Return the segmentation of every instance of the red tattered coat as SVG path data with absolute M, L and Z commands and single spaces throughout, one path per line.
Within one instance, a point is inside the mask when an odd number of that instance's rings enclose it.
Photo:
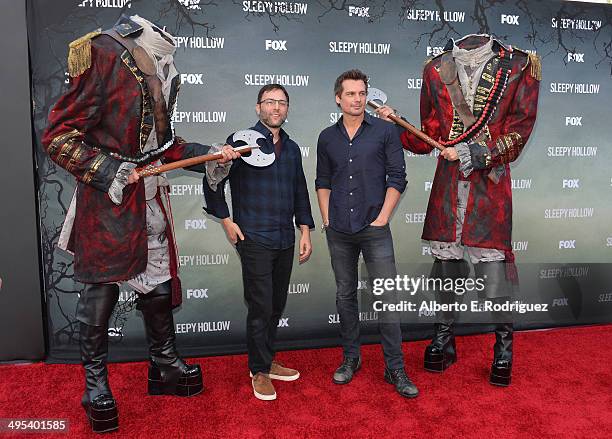
M 110 153 L 117 153 L 127 157 L 138 157 L 153 127 L 152 103 L 144 76 L 127 50 L 110 36 L 100 35 L 91 40 L 91 66 L 71 81 L 70 87 L 51 110 L 48 126 L 43 135 L 42 142 L 53 161 L 74 175 L 78 186 L 75 220 L 68 248 L 75 254 L 75 279 L 85 283 L 102 283 L 127 280 L 146 270 L 147 265 L 146 204 L 143 179 L 124 188 L 122 205 L 114 205 L 107 192 L 123 159 L 114 158 Z M 184 143 L 180 138 L 175 138 L 173 145 L 158 158 L 165 162 L 207 153 L 208 146 Z M 169 213 L 165 211 L 168 224 L 166 229 L 170 252 L 170 272 L 173 279 L 173 305 L 181 303 L 181 295 L 176 251 Z M 168 118 L 171 119 L 178 88 L 178 76 L 173 82 L 168 105 Z M 123 25 L 122 36 L 129 37 L 133 30 Z M 173 137 L 169 127 L 165 142 Z
M 515 160 L 528 140 L 535 122 L 539 87 L 539 62 L 525 53 L 514 49 L 510 61 L 511 71 L 506 89 L 496 110 L 488 124 L 490 138 L 483 149 L 488 152 L 489 158 L 466 178 L 459 172 L 459 161 L 450 162 L 439 156 L 425 219 L 422 239 L 450 242 L 456 241 L 457 189 L 459 179 L 471 181 L 471 187 L 462 234 L 462 244 L 475 247 L 494 248 L 511 252 L 512 206 L 511 181 L 509 163 Z M 439 75 L 441 57 L 436 57 L 425 65 L 420 103 L 422 130 L 431 137 L 440 141 L 447 141 L 457 137 L 463 130 L 462 122 L 456 115 L 448 92 Z M 400 137 L 405 148 L 417 154 L 429 154 L 433 148 L 407 131 Z M 501 164 L 506 170 L 497 185 L 487 177 L 492 168 Z M 490 66 L 489 72 L 495 77 L 499 56 L 496 56 Z M 494 42 L 493 51 L 508 50 L 498 42 Z M 481 111 L 474 111 L 474 115 L 477 119 Z

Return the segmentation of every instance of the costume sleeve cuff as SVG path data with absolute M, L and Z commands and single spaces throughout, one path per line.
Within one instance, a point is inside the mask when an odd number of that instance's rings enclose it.
M 475 170 L 482 170 L 491 167 L 491 161 L 492 157 L 491 152 L 486 145 L 482 145 L 478 143 L 471 143 L 469 145 L 472 163 Z
M 462 173 L 464 177 L 468 177 L 471 173 L 473 171 L 473 167 L 471 158 L 471 154 L 469 146 L 465 143 L 459 143 L 455 145 L 455 149 L 458 154 L 460 163 L 459 168 L 460 172 Z
M 206 179 L 208 184 L 212 191 L 216 191 L 219 183 L 229 174 L 232 162 L 227 162 L 223 164 L 219 164 L 217 160 L 206 162 Z M 224 146 L 218 146 L 214 145 L 210 147 L 209 153 L 214 154 L 220 152 Z
M 108 194 L 112 202 L 119 206 L 122 202 L 123 196 L 123 191 L 124 187 L 128 184 L 128 178 L 132 171 L 137 165 L 134 163 L 126 162 L 122 162 L 117 171 L 116 175 L 109 188 Z

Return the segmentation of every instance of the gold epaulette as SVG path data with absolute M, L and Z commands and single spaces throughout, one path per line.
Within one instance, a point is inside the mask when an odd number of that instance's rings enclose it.
M 102 32 L 100 28 L 83 36 L 69 44 L 68 65 L 68 72 L 71 77 L 77 77 L 87 70 L 91 65 L 91 40 Z
M 539 56 L 535 54 L 530 54 L 528 55 L 530 67 L 530 72 L 531 76 L 535 78 L 536 80 L 541 81 L 542 77 L 542 69 L 541 60 Z
M 542 71 L 541 60 L 539 56 L 521 49 L 515 47 L 512 49 L 527 55 L 527 61 L 522 69 L 524 71 L 529 65 L 530 69 L 530 74 L 535 80 L 541 81 L 542 77 Z

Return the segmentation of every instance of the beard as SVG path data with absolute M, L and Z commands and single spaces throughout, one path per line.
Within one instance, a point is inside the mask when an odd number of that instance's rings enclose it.
M 284 123 L 285 122 L 285 118 L 276 119 L 276 121 L 273 119 L 271 115 L 262 113 L 260 116 L 260 120 L 267 126 L 271 128 L 277 128 L 281 127 Z

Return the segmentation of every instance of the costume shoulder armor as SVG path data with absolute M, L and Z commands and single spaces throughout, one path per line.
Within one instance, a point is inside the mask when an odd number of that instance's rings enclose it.
M 129 37 L 136 38 L 138 33 L 143 29 L 142 25 L 138 24 L 129 17 L 122 15 L 112 28 L 112 30 L 116 31 L 120 36 L 124 38 Z
M 89 33 L 71 42 L 69 45 L 68 62 L 67 60 L 68 68 L 68 72 L 71 77 L 77 77 L 86 71 L 91 65 L 91 40 L 101 34 L 101 29 Z
M 492 50 L 497 53 L 498 52 L 502 49 L 506 51 L 511 51 L 512 47 L 509 45 L 505 44 L 502 40 L 498 39 L 499 38 L 492 37 L 493 43 Z
M 442 51 L 442 52 L 434 56 L 427 59 L 424 64 L 425 67 L 430 63 L 433 61 L 438 59 L 443 55 L 448 52 L 452 51 L 454 46 L 454 42 L 452 39 L 447 42 Z
M 424 65 L 426 65 L 435 60 L 440 58 L 443 55 L 448 52 L 450 52 L 445 50 L 440 53 L 439 54 L 432 57 L 427 58 L 425 62 L 424 61 Z
M 542 79 L 542 74 L 541 59 L 537 54 L 531 53 L 517 47 L 513 47 L 514 51 L 526 56 L 526 62 L 522 68 L 523 72 L 529 65 L 530 69 L 529 72 L 531 76 L 535 79 L 539 81 Z
M 92 40 L 102 34 L 109 34 L 109 31 L 103 32 L 99 29 L 83 36 L 74 41 L 69 44 L 68 65 L 68 72 L 71 77 L 76 77 L 82 74 L 91 67 L 92 60 L 91 51 Z M 112 28 L 120 37 L 127 38 L 134 38 L 139 35 L 143 28 L 141 25 L 135 22 L 129 17 L 122 15 Z
M 448 52 L 450 52 L 450 50 L 445 50 L 440 53 L 439 54 L 432 57 L 427 58 L 423 65 L 425 67 L 426 67 L 431 63 L 441 58 L 441 56 Z

